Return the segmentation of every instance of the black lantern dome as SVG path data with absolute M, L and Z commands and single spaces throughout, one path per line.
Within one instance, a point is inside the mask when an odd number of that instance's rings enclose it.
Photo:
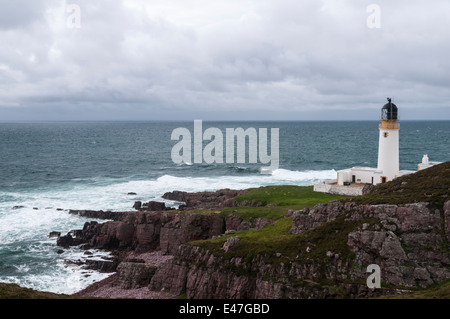
M 388 102 L 388 103 L 383 106 L 381 114 L 381 119 L 384 120 L 397 120 L 398 118 L 398 110 L 397 106 L 393 103 L 391 102 L 391 98 L 387 98 Z

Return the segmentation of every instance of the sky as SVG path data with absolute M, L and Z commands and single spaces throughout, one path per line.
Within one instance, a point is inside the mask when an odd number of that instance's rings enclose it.
M 450 120 L 450 0 L 417 1 L 337 0 L 21 0 L 0 0 L 0 121 L 113 120 L 379 120 L 381 108 L 389 96 L 398 107 L 400 120 Z

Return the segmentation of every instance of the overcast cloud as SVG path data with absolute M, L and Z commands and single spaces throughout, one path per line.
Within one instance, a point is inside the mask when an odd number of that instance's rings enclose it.
M 194 120 L 232 120 L 249 119 L 262 120 L 377 119 L 381 108 L 389 95 L 399 108 L 401 119 L 450 119 L 450 0 L 416 1 L 304 0 L 70 0 L 0 0 L 0 120 Z M 367 18 L 371 15 L 366 10 L 370 3 L 379 4 L 381 28 L 367 28 Z M 81 28 L 69 28 L 67 7 L 75 3 L 81 10 Z

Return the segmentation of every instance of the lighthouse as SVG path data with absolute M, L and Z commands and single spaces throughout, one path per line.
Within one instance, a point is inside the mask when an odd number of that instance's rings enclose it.
M 337 171 L 337 178 L 314 184 L 314 191 L 341 195 L 356 196 L 366 194 L 370 191 L 370 187 L 365 186 L 375 185 L 391 181 L 398 177 L 413 173 L 415 171 L 407 170 L 399 170 L 399 132 L 400 126 L 398 122 L 398 109 L 391 99 L 387 97 L 388 103 L 383 106 L 381 110 L 381 117 L 379 125 L 378 163 L 376 168 L 372 167 L 365 167 L 357 166 Z M 421 163 L 418 164 L 418 171 L 438 164 L 441 162 L 433 162 L 429 161 L 428 155 L 425 154 Z
M 388 98 L 388 103 L 383 106 L 381 112 L 381 121 L 379 124 L 379 136 L 378 159 L 378 164 L 377 168 L 381 173 L 379 183 L 383 183 L 395 179 L 399 174 L 399 132 L 400 126 L 398 122 L 398 107 Z

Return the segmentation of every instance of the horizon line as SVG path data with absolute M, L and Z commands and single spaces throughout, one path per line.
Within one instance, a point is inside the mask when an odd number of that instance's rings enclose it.
M 107 120 L 98 119 L 90 120 L 70 120 L 58 119 L 56 120 L 0 120 L 0 124 L 27 123 L 61 123 L 66 122 L 70 123 L 95 122 L 135 122 L 139 123 L 152 122 L 192 122 L 196 120 L 200 120 L 204 122 L 378 122 L 382 119 L 376 119 L 372 120 L 364 119 L 357 120 L 353 119 L 344 120 L 340 119 L 332 120 L 334 119 L 322 120 L 313 119 L 303 120 L 269 120 L 265 119 L 257 120 L 253 119 L 245 120 L 213 120 L 209 119 L 205 120 L 199 119 L 186 120 L 162 119 L 155 120 L 147 119 L 144 120 L 140 119 L 133 119 L 119 120 L 121 119 Z M 399 122 L 437 122 L 450 121 L 450 119 L 409 119 L 405 120 L 399 120 Z

